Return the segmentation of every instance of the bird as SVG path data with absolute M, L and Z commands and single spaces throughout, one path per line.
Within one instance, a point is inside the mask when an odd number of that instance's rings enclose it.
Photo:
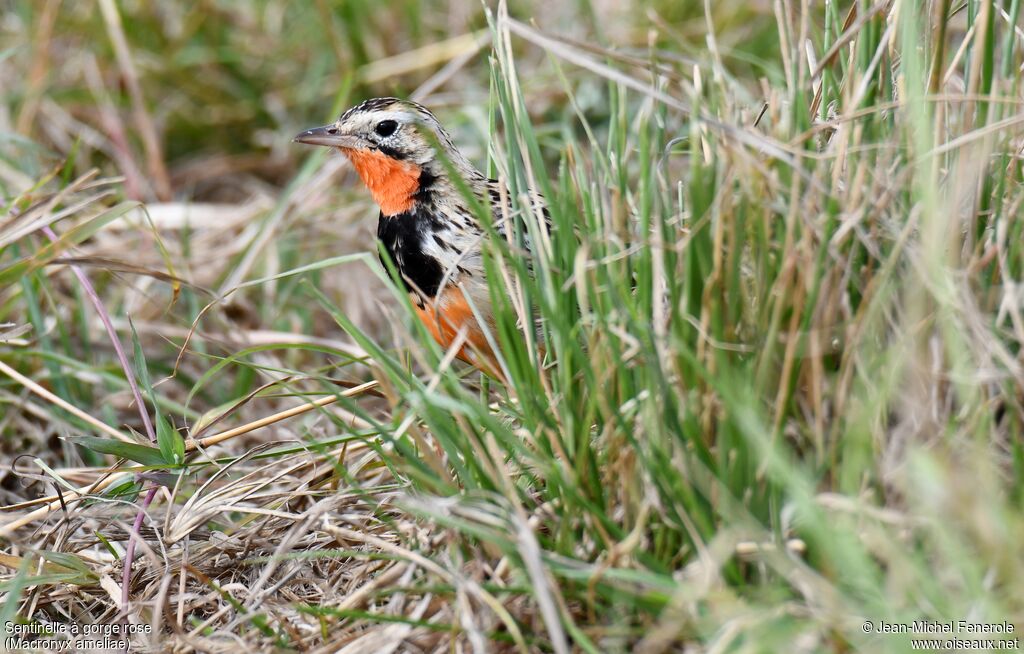
M 482 253 L 489 235 L 469 207 L 458 181 L 485 207 L 489 207 L 495 233 L 507 239 L 506 218 L 512 214 L 507 192 L 499 181 L 485 176 L 460 152 L 433 113 L 417 102 L 390 97 L 371 98 L 346 110 L 336 122 L 303 131 L 294 137 L 294 142 L 335 148 L 346 156 L 379 207 L 377 236 L 398 272 L 393 280 L 409 293 L 415 312 L 436 342 L 446 349 L 459 342 L 456 356 L 493 377 L 502 379 L 498 360 L 485 335 L 484 327 L 494 334 L 494 319 Z

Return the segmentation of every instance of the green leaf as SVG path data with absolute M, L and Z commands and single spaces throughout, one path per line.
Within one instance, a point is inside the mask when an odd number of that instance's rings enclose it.
M 72 442 L 94 451 L 131 460 L 146 466 L 164 466 L 168 463 L 159 449 L 150 446 L 134 443 L 127 443 L 119 440 L 88 436 L 74 437 L 66 439 Z
M 121 560 L 121 555 L 115 547 L 112 544 L 108 538 L 103 535 L 100 531 L 96 531 L 95 535 L 97 538 L 103 545 L 109 553 L 113 556 L 115 560 Z
M 114 499 L 120 499 L 129 502 L 134 502 L 143 487 L 141 483 L 134 479 L 130 479 L 119 484 L 114 485 L 105 490 L 102 497 Z
M 81 558 L 71 553 L 43 550 L 39 550 L 38 554 L 43 558 L 50 562 L 69 570 L 74 571 L 96 578 L 97 576 Z
M 138 381 L 141 389 L 150 400 L 154 399 L 154 394 L 145 360 L 145 356 L 133 322 L 129 316 L 129 325 L 131 334 L 133 349 L 133 363 Z
M 56 483 L 70 491 L 76 491 L 75 487 L 62 477 L 41 459 L 35 456 L 34 463 L 38 466 L 51 476 L 51 477 Z
M 22 591 L 29 586 L 28 576 L 32 561 L 27 557 L 20 559 L 16 574 L 5 582 L 7 596 L 0 607 L 0 623 L 10 625 L 18 614 L 19 603 L 22 596 Z
M 157 439 L 160 452 L 163 458 L 164 462 L 174 465 L 179 465 L 184 463 L 184 458 L 185 450 L 184 441 L 179 434 L 161 414 L 157 411 L 156 418 L 156 423 Z
M 46 574 L 22 578 L 21 580 L 17 577 L 6 582 L 0 584 L 0 593 L 6 593 L 19 590 L 22 588 L 30 586 L 39 586 L 65 584 L 82 586 L 95 584 L 96 575 L 86 575 L 76 572 Z

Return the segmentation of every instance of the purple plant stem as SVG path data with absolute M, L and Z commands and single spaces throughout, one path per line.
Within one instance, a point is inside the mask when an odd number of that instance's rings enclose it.
M 107 332 L 132 393 L 137 406 L 146 432 L 151 442 L 156 443 L 156 434 L 136 380 L 108 313 L 94 288 L 80 266 L 72 264 L 70 267 L 94 306 Z M 141 506 L 133 524 L 124 558 L 121 603 L 121 610 L 126 613 L 129 600 L 129 585 L 136 544 L 143 519 L 147 509 L 155 496 L 157 488 L 151 487 L 144 498 Z M 42 230 L 52 243 L 59 239 L 50 226 L 44 226 Z
M 129 599 L 129 588 L 131 573 L 131 567 L 134 557 L 136 545 L 143 519 L 147 509 L 154 498 L 158 488 L 154 486 L 149 489 L 135 518 L 127 546 L 124 561 L 122 580 L 122 611 L 126 612 Z
M 107 332 L 132 393 L 137 406 L 147 435 L 152 443 L 156 443 L 157 439 L 152 423 L 130 365 L 118 338 L 109 315 L 94 288 L 83 271 L 79 266 L 71 264 L 70 267 L 83 287 L 93 304 Z M 45 226 L 42 230 L 53 243 L 59 239 L 49 226 Z

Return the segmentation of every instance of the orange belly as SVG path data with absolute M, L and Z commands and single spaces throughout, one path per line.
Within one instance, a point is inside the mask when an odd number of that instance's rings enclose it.
M 435 340 L 444 348 L 449 348 L 461 332 L 465 329 L 465 341 L 456 353 L 457 357 L 481 369 L 494 377 L 501 378 L 494 354 L 461 289 L 450 286 L 444 289 L 434 300 L 425 302 L 422 308 L 414 304 L 414 309 Z

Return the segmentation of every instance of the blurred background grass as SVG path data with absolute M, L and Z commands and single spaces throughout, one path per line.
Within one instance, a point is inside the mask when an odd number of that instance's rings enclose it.
M 235 647 L 338 651 L 501 649 L 524 651 L 905 651 L 909 639 L 862 632 L 864 621 L 961 620 L 1022 624 L 1023 354 L 1020 2 L 512 3 L 506 16 L 475 2 L 7 2 L 0 27 L 0 184 L 6 209 L 0 224 L 0 446 L 12 465 L 0 480 L 5 512 L 1 618 L 146 622 L 160 635 L 138 645 L 206 651 Z M 291 145 L 292 135 L 378 94 L 416 97 L 433 109 L 469 158 L 506 180 L 521 210 L 529 188 L 545 192 L 557 236 L 530 276 L 515 250 L 492 253 L 507 385 L 492 383 L 442 357 L 382 278 L 373 243 L 376 209 L 340 157 Z M 160 443 L 153 445 L 101 317 L 107 315 L 132 364 Z M 378 384 L 288 420 L 266 418 L 368 380 Z M 146 547 L 120 583 L 134 516 Z M 532 312 L 544 319 L 546 356 L 528 346 Z M 183 464 L 174 452 L 229 428 Z M 94 495 L 64 512 L 57 490 Z M 132 433 L 143 451 L 100 439 Z
M 169 199 L 167 191 L 201 200 L 224 193 L 231 174 L 249 172 L 259 179 L 281 185 L 294 173 L 296 153 L 285 136 L 301 127 L 328 119 L 338 99 L 410 94 L 450 59 L 466 53 L 475 35 L 487 39 L 483 5 L 475 3 L 439 3 L 397 2 L 383 8 L 370 3 L 198 3 L 125 3 L 117 6 L 115 21 L 121 26 L 142 97 L 157 129 L 165 166 L 174 181 L 169 189 L 146 167 L 138 181 L 140 199 Z M 95 4 L 14 3 L 5 14 L 6 53 L 12 78 L 5 87 L 14 124 L 23 132 L 48 136 L 66 149 L 75 135 L 91 140 L 69 128 L 89 128 L 104 136 L 104 111 L 126 124 L 128 144 L 141 160 L 146 147 L 131 121 L 132 93 L 110 34 L 108 13 Z M 683 3 L 580 3 L 536 7 L 524 2 L 511 8 L 514 15 L 542 18 L 548 28 L 578 40 L 614 44 L 618 51 L 645 59 L 651 46 L 667 45 L 681 59 L 704 48 L 703 6 Z M 771 49 L 776 48 L 774 19 L 768 4 L 715 4 L 715 17 L 722 30 L 720 47 L 740 74 L 781 76 Z M 489 75 L 486 52 L 467 64 L 432 97 L 432 106 L 453 108 L 455 117 L 486 100 Z M 540 67 L 530 85 L 537 114 L 557 123 L 565 103 L 550 67 Z M 110 153 L 89 149 L 78 159 L 81 167 L 111 161 Z M 521 65 L 535 70 L 545 55 L 537 50 L 525 52 Z M 593 98 L 585 108 L 607 116 L 607 106 Z M 594 79 L 591 94 L 600 96 L 600 84 Z M 648 33 L 658 23 L 672 30 Z

